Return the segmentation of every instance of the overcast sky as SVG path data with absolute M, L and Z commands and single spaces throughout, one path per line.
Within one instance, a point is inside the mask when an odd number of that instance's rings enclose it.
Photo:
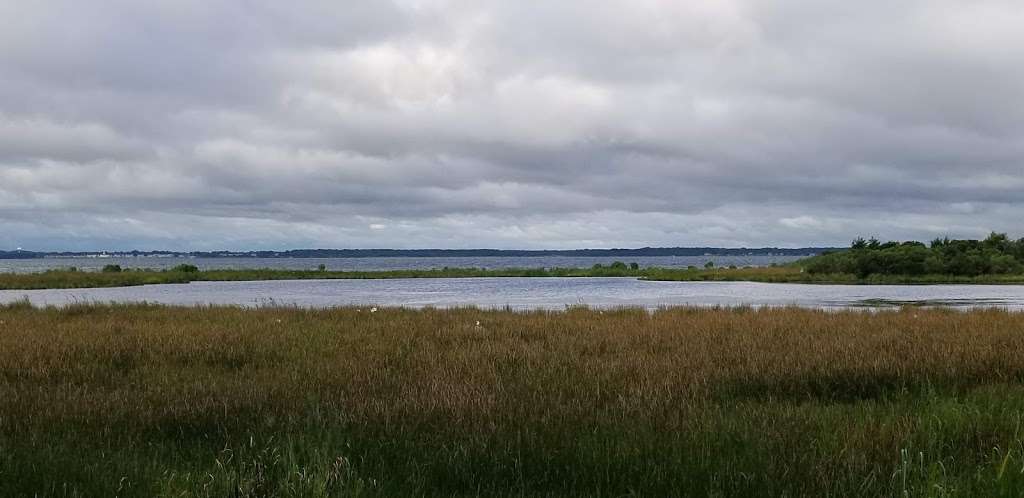
M 981 237 L 993 229 L 1024 237 L 1024 2 L 975 0 L 748 0 L 467 0 L 221 1 L 201 0 L 0 0 L 0 249 L 277 249 L 303 247 L 576 248 L 580 247 L 845 245 L 856 235 L 926 240 L 938 236 Z

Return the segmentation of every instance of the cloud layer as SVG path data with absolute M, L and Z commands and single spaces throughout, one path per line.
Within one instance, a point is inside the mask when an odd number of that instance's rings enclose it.
M 715 245 L 735 246 L 844 244 L 858 233 L 886 238 L 979 237 L 993 229 L 1023 236 L 1024 124 L 1024 5 L 1015 1 L 922 0 L 905 2 L 816 0 L 610 1 L 364 0 L 279 2 L 172 0 L 139 3 L 131 0 L 0 2 L 0 248 L 67 249 L 252 249 L 306 247 L 469 247 L 544 248 Z

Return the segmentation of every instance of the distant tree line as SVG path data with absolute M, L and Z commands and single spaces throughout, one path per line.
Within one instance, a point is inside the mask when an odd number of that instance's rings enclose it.
M 1005 233 L 993 233 L 984 240 L 952 240 L 948 238 L 935 239 L 928 245 L 915 241 L 883 243 L 874 238 L 868 239 L 858 238 L 853 241 L 849 250 L 826 253 L 808 260 L 804 268 L 808 273 L 845 273 L 865 277 L 875 274 L 888 275 L 920 275 L 933 274 L 938 275 L 975 276 L 987 274 L 1015 274 L 1024 272 L 1024 239 L 1010 240 Z
M 152 256 L 206 258 L 241 257 L 264 258 L 355 258 L 378 257 L 530 257 L 553 256 L 584 257 L 640 257 L 663 256 L 742 256 L 761 255 L 810 256 L 837 248 L 817 247 L 791 248 L 765 247 L 755 248 L 685 247 L 655 248 L 646 247 L 634 249 L 584 249 L 562 250 L 511 250 L 489 249 L 299 249 L 283 251 L 201 251 L 185 252 L 163 251 L 119 251 L 102 253 L 109 256 Z M 0 251 L 0 259 L 30 259 L 48 257 L 85 257 L 100 254 L 99 252 L 54 252 Z

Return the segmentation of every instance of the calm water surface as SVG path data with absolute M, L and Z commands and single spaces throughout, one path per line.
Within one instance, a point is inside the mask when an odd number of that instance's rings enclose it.
M 237 282 L 202 282 L 120 288 L 90 289 L 0 291 L 0 302 L 9 302 L 27 297 L 35 305 L 63 305 L 76 302 L 147 302 L 180 305 L 210 304 L 256 306 L 275 304 L 308 307 L 363 305 L 419 307 L 429 306 L 444 307 L 460 306 L 505 307 L 516 309 L 562 309 L 570 305 L 583 304 L 594 307 L 630 306 L 652 308 L 676 305 L 711 306 L 776 306 L 793 305 L 814 308 L 875 308 L 912 304 L 966 308 L 975 307 L 999 307 L 1024 311 L 1024 285 L 941 285 L 919 286 L 882 285 L 813 285 L 736 282 L 652 282 L 626 278 L 467 278 L 462 279 L 312 280 Z

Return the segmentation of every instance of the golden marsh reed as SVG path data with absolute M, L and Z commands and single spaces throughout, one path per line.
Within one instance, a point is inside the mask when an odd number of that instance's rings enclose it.
M 789 308 L 750 309 L 568 310 L 562 312 L 408 309 L 181 308 L 140 305 L 82 305 L 42 310 L 18 304 L 0 307 L 0 496 L 1020 496 L 1024 489 L 1024 314 L 996 310 L 958 311 L 913 308 L 876 312 L 831 312 Z

